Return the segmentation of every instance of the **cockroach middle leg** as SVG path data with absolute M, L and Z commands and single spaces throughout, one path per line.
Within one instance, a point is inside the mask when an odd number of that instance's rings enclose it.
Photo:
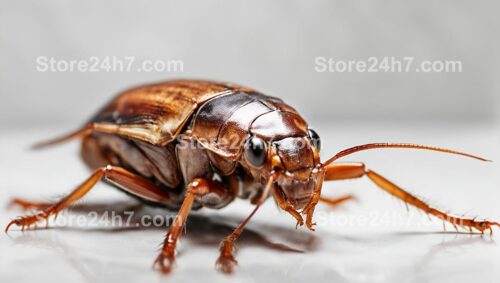
M 98 169 L 84 182 L 68 195 L 59 201 L 45 208 L 39 212 L 33 215 L 24 216 L 13 220 L 6 227 L 5 232 L 7 232 L 12 225 L 20 226 L 22 230 L 40 221 L 47 221 L 51 215 L 56 215 L 64 209 L 70 206 L 80 199 L 90 191 L 98 181 L 103 178 L 108 181 L 116 184 L 128 192 L 145 199 L 155 201 L 161 203 L 166 202 L 170 200 L 170 195 L 147 180 L 128 171 L 123 168 L 109 165 Z
M 191 210 L 192 204 L 196 198 L 200 198 L 209 194 L 214 193 L 218 195 L 220 199 L 226 199 L 229 195 L 229 191 L 217 182 L 211 180 L 200 178 L 195 178 L 187 187 L 187 191 L 182 204 L 172 225 L 169 229 L 164 241 L 163 247 L 154 264 L 159 266 L 163 273 L 167 273 L 171 271 L 175 258 L 175 251 L 177 242 L 184 229 L 187 218 Z
M 257 211 L 270 193 L 272 188 L 274 188 L 274 182 L 276 175 L 274 172 L 267 181 L 262 194 L 255 204 L 255 207 L 249 215 L 234 229 L 232 233 L 223 240 L 220 245 L 220 254 L 216 262 L 216 268 L 220 271 L 231 274 L 237 262 L 234 257 L 235 249 L 236 251 L 235 244 L 236 240 L 239 238 L 247 224 Z
M 364 163 L 354 163 L 348 166 L 339 164 L 331 163 L 325 167 L 325 180 L 338 180 L 343 179 L 358 178 L 362 176 L 366 176 L 380 188 L 390 194 L 406 203 L 415 207 L 427 213 L 450 223 L 457 229 L 457 226 L 468 227 L 471 232 L 473 227 L 482 233 L 486 230 L 493 232 L 492 227 L 496 225 L 500 227 L 500 223 L 489 221 L 480 221 L 478 220 L 455 216 L 440 210 L 432 207 L 420 199 L 391 182 L 372 170 L 366 169 Z

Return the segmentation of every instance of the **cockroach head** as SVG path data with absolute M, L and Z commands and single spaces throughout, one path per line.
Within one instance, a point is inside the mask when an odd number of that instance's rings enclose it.
M 242 159 L 241 163 L 257 181 L 259 178 L 263 184 L 269 179 L 271 174 L 275 175 L 275 184 L 284 198 L 288 202 L 297 210 L 301 209 L 309 202 L 317 182 L 317 169 L 319 162 L 319 156 L 320 140 L 318 134 L 312 130 L 308 130 L 307 136 L 301 136 L 285 137 L 278 140 L 273 140 L 255 135 L 249 136 L 245 143 Z

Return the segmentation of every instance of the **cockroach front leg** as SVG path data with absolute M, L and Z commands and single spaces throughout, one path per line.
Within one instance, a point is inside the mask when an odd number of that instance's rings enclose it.
M 489 221 L 480 221 L 473 219 L 464 218 L 455 216 L 432 207 L 423 201 L 399 187 L 372 170 L 366 169 L 364 163 L 332 163 L 325 167 L 325 180 L 340 180 L 356 178 L 366 176 L 380 188 L 390 194 L 408 204 L 420 209 L 426 213 L 434 216 L 450 223 L 456 227 L 459 226 L 468 227 L 471 232 L 473 227 L 482 233 L 486 230 L 493 232 L 492 227 L 495 225 L 500 227 L 500 223 Z
M 266 199 L 269 194 L 274 186 L 274 181 L 277 175 L 276 173 L 272 173 L 270 178 L 268 179 L 263 191 L 260 197 L 256 202 L 255 207 L 247 218 L 246 218 L 234 229 L 232 233 L 223 240 L 220 245 L 220 254 L 216 262 L 216 268 L 220 271 L 227 273 L 232 273 L 233 269 L 238 264 L 234 257 L 235 247 L 235 243 L 242 233 L 246 225 L 254 215 Z
M 99 180 L 104 179 L 119 186 L 131 194 L 136 195 L 142 198 L 160 203 L 167 203 L 171 198 L 169 194 L 149 181 L 126 170 L 120 167 L 112 166 L 109 165 L 95 170 L 92 175 L 72 192 L 58 202 L 51 205 L 45 208 L 39 212 L 33 215 L 24 216 L 13 220 L 6 227 L 5 232 L 7 232 L 12 225 L 20 226 L 22 230 L 40 221 L 46 221 L 52 215 L 56 215 L 64 209 L 70 206 L 80 199 L 90 191 Z
M 162 250 L 155 261 L 155 265 L 158 265 L 163 273 L 168 273 L 171 271 L 175 258 L 175 251 L 177 242 L 182 232 L 193 203 L 197 199 L 203 203 L 202 198 L 210 194 L 215 194 L 220 200 L 225 201 L 228 197 L 232 197 L 232 194 L 220 184 L 211 180 L 200 178 L 196 178 L 188 185 L 185 197 L 176 217 L 165 238 Z
M 216 262 L 216 269 L 224 273 L 233 273 L 234 267 L 238 264 L 234 256 L 235 250 L 235 243 L 243 231 L 246 225 L 253 216 L 258 209 L 260 205 L 259 203 L 247 218 L 235 228 L 236 229 L 222 241 L 220 245 L 220 254 Z

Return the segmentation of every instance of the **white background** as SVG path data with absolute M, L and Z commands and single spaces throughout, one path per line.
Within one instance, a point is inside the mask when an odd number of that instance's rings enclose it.
M 301 111 L 323 138 L 323 159 L 348 146 L 371 142 L 414 142 L 454 148 L 500 161 L 499 93 L 500 25 L 497 2 L 436 1 L 367 3 L 354 1 L 252 1 L 150 1 L 143 3 L 128 1 L 10 1 L 0 1 L 0 129 L 0 194 L 3 208 L 14 195 L 44 200 L 62 196 L 90 174 L 79 161 L 77 142 L 38 152 L 26 150 L 33 142 L 57 135 L 79 126 L 118 91 L 133 85 L 179 77 L 212 79 L 240 83 L 284 99 Z M 178 264 L 172 275 L 165 278 L 150 269 L 165 232 L 164 228 L 150 229 L 142 227 L 125 231 L 109 232 L 120 227 L 70 224 L 51 229 L 22 233 L 13 229 L 9 236 L 0 236 L 0 282 L 41 282 L 71 280 L 84 282 L 148 280 L 178 282 L 209 280 L 248 282 L 273 281 L 282 282 L 315 281 L 358 282 L 498 282 L 500 250 L 496 243 L 497 237 L 444 233 L 441 223 L 411 209 L 407 214 L 405 206 L 379 190 L 366 179 L 325 185 L 324 194 L 332 197 L 353 192 L 359 199 L 335 210 L 322 206 L 317 210 L 326 212 L 329 220 L 320 223 L 316 233 L 295 229 L 291 216 L 278 212 L 270 201 L 251 223 L 239 246 L 240 267 L 232 277 L 222 276 L 213 269 L 219 241 L 252 209 L 246 202 L 239 202 L 221 211 L 203 211 L 188 225 L 185 240 L 181 243 Z M 382 150 L 357 154 L 349 159 L 367 162 L 368 166 L 435 205 L 460 214 L 500 219 L 499 163 L 486 163 L 435 153 L 394 150 Z M 313 59 L 318 56 L 330 57 L 336 60 L 359 60 L 374 56 L 413 57 L 417 60 L 459 60 L 463 62 L 463 73 L 316 73 Z M 134 56 L 139 60 L 183 60 L 185 72 L 169 73 L 152 72 L 42 73 L 36 70 L 37 56 L 82 60 L 94 56 Z M 127 198 L 100 184 L 83 204 L 109 203 L 109 210 L 120 210 L 115 202 Z M 269 241 L 304 251 L 300 253 L 278 251 L 269 247 Z M 6 210 L 1 214 L 0 225 L 23 212 L 18 210 Z M 368 217 L 370 224 L 342 220 Z M 164 215 L 162 210 L 147 210 L 138 213 Z
M 390 1 L 385 3 L 348 1 L 251 1 L 153 1 L 147 4 L 130 1 L 19 1 L 4 2 L 0 11 L 0 60 L 1 126 L 21 123 L 27 125 L 52 123 L 58 125 L 62 121 L 79 123 L 115 93 L 132 85 L 178 77 L 216 79 L 248 85 L 270 94 L 281 97 L 300 108 L 311 121 L 365 121 L 369 119 L 427 121 L 490 121 L 496 114 L 495 102 L 500 84 L 497 78 L 500 64 L 499 20 L 497 14 L 499 6 L 496 1 L 482 1 L 478 4 L 470 1 Z M 137 60 L 184 60 L 184 73 L 137 73 L 135 68 L 129 73 L 40 73 L 36 71 L 36 59 L 39 55 L 61 59 L 86 59 L 91 56 L 108 57 L 136 56 Z M 374 56 L 378 58 L 412 56 L 417 60 L 460 60 L 463 64 L 463 73 L 318 73 L 314 71 L 314 59 L 318 56 L 330 57 L 336 60 L 361 60 Z

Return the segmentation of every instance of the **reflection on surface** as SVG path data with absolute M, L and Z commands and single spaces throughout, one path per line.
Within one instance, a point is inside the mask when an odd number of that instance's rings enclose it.
M 238 257 L 241 268 L 236 271 L 236 277 L 230 277 L 219 274 L 213 268 L 219 243 L 242 219 L 222 213 L 214 214 L 193 213 L 189 219 L 183 243 L 179 249 L 182 254 L 178 259 L 178 265 L 171 275 L 164 278 L 150 269 L 156 250 L 166 232 L 166 227 L 141 226 L 140 218 L 145 215 L 164 215 L 164 211 L 128 202 L 113 204 L 80 204 L 71 209 L 72 213 L 83 213 L 96 212 L 100 215 L 112 211 L 119 216 L 132 209 L 136 212 L 128 226 L 81 227 L 76 225 L 61 227 L 52 227 L 35 231 L 13 232 L 8 235 L 15 246 L 36 247 L 29 250 L 29 254 L 39 254 L 39 256 L 18 261 L 20 271 L 22 266 L 39 265 L 48 256 L 47 264 L 54 260 L 54 254 L 60 255 L 71 269 L 86 282 L 96 282 L 106 280 L 115 280 L 124 276 L 128 279 L 144 280 L 153 276 L 168 280 L 196 281 L 202 278 L 209 280 L 235 280 L 239 282 L 255 282 L 264 281 L 268 278 L 281 278 L 285 281 L 324 280 L 339 282 L 382 282 L 387 280 L 405 282 L 432 282 L 432 271 L 439 262 L 449 259 L 447 253 L 456 252 L 456 256 L 461 256 L 461 250 L 471 246 L 478 249 L 480 245 L 494 245 L 494 241 L 488 236 L 461 234 L 446 232 L 435 233 L 415 232 L 393 232 L 368 234 L 344 234 L 333 232 L 317 234 L 287 226 L 274 225 L 266 223 L 252 223 L 239 240 L 240 253 Z M 424 243 L 435 242 L 429 246 Z

